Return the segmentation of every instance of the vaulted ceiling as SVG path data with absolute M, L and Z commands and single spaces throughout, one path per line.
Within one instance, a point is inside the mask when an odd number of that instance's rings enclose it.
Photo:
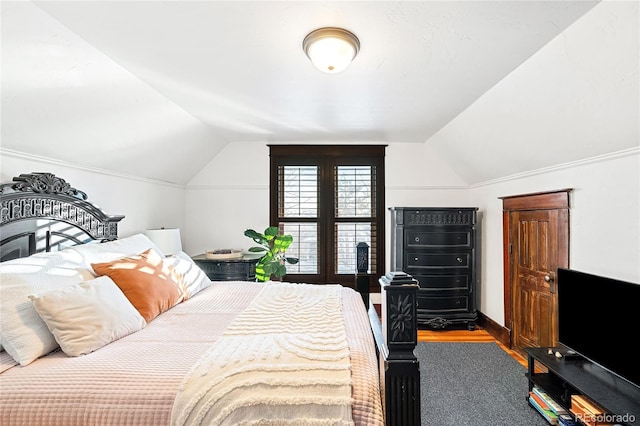
M 3 148 L 184 184 L 226 144 L 231 142 L 298 143 L 424 143 L 591 9 L 597 1 L 506 1 L 182 1 L 2 2 Z M 357 34 L 362 48 L 352 65 L 342 74 L 328 75 L 315 70 L 300 48 L 306 33 L 321 26 L 341 26 Z M 467 176 L 472 181 L 487 176 Z M 154 161 L 139 161 L 147 156 Z

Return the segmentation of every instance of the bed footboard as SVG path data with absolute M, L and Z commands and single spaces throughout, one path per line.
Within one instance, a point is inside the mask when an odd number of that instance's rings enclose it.
M 414 353 L 417 342 L 416 298 L 418 286 L 418 282 L 410 276 L 402 272 L 390 272 L 380 279 L 382 302 L 382 322 L 379 318 L 373 304 L 369 304 L 369 317 L 378 352 L 382 398 L 386 426 L 407 426 L 420 425 L 420 374 L 419 363 Z

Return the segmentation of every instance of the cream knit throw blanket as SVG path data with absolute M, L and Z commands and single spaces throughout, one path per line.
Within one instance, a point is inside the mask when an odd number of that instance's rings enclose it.
M 351 407 L 352 403 L 349 353 L 342 313 L 341 287 L 337 285 L 318 285 L 269 282 L 186 376 L 174 403 L 171 422 L 172 426 L 216 425 L 352 425 Z

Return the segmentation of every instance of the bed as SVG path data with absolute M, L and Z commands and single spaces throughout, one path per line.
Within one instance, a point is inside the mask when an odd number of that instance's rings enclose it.
M 117 225 L 124 217 L 108 215 L 87 200 L 87 195 L 51 173 L 28 173 L 0 185 L 0 385 L 0 425 L 134 425 L 259 424 L 420 425 L 419 366 L 413 352 L 416 342 L 415 307 L 416 281 L 403 273 L 391 273 L 382 278 L 382 322 L 372 305 L 364 306 L 369 297 L 343 286 L 280 282 L 260 283 L 240 281 L 212 282 L 184 252 L 167 257 L 142 233 L 118 239 Z

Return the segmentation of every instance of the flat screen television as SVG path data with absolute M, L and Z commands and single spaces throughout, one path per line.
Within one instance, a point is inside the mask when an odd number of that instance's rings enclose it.
M 566 348 L 612 372 L 640 388 L 640 356 L 635 348 L 639 341 L 640 331 L 637 326 L 640 315 L 640 285 L 628 282 L 569 269 L 558 268 L 557 274 L 559 343 Z

